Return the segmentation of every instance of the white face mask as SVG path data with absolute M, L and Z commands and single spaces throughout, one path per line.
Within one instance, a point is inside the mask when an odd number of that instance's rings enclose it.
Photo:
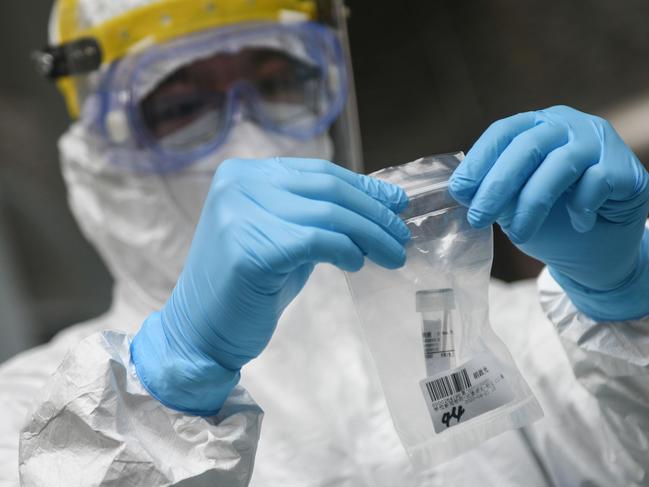
M 266 132 L 252 122 L 240 121 L 232 130 L 226 143 L 212 154 L 180 171 L 166 174 L 140 174 L 129 171 L 111 161 L 111 148 L 100 138 L 89 134 L 81 124 L 74 124 L 59 142 L 63 173 L 68 189 L 70 206 L 85 236 L 93 243 L 108 265 L 119 285 L 142 304 L 156 310 L 166 301 L 182 269 L 202 207 L 216 169 L 221 162 L 229 158 L 258 159 L 279 156 L 331 159 L 333 152 L 332 140 L 326 134 L 308 141 L 302 141 Z

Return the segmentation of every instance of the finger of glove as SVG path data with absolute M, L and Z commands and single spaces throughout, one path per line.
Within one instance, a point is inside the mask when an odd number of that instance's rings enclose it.
M 597 213 L 599 209 L 610 196 L 613 189 L 609 183 L 606 172 L 602 165 L 598 163 L 586 170 L 568 199 L 567 208 L 573 228 L 580 233 L 585 233 L 592 229 L 597 219 Z
M 601 145 L 602 151 L 600 160 L 606 168 L 608 180 L 612 190 L 610 198 L 617 201 L 624 201 L 632 199 L 643 191 L 644 184 L 648 174 L 642 164 L 609 122 L 594 116 L 594 125 Z
M 599 155 L 598 150 L 589 150 L 581 145 L 570 143 L 552 151 L 529 179 L 521 191 L 519 195 L 515 211 L 508 232 L 510 239 L 516 244 L 522 244 L 532 238 L 543 224 L 556 202 L 569 188 L 575 184 L 588 168 L 597 162 Z
M 327 263 L 334 265 L 344 271 L 351 272 L 355 272 L 361 269 L 364 263 L 364 255 L 360 248 L 347 236 L 337 232 L 315 227 L 300 227 L 298 231 L 301 235 L 301 239 L 295 242 L 294 254 L 296 258 L 296 263 L 303 266 L 308 264 Z
M 449 189 L 452 196 L 463 205 L 468 206 L 484 178 L 503 152 L 515 137 L 534 126 L 535 122 L 535 116 L 533 111 L 519 114 L 494 122 L 480 137 L 454 172 L 450 180 Z
M 255 232 L 246 237 L 263 243 L 263 246 L 251 247 L 253 251 L 251 255 L 256 259 L 263 262 L 265 267 L 275 273 L 294 273 L 300 268 L 304 269 L 319 263 L 328 263 L 336 266 L 343 270 L 351 272 L 359 270 L 363 265 L 365 256 L 361 249 L 347 236 L 338 232 L 314 226 L 307 226 L 289 221 L 260 207 L 260 214 L 255 216 Z
M 379 225 L 399 241 L 404 243 L 410 239 L 410 231 L 403 221 L 385 205 L 354 186 L 339 178 L 328 174 L 314 173 L 307 173 L 298 178 L 282 178 L 281 186 L 294 194 L 314 200 L 325 201 L 336 204 L 362 216 Z
M 548 123 L 541 123 L 515 137 L 503 152 L 483 179 L 471 203 L 468 213 L 469 222 L 476 227 L 482 227 L 493 224 L 501 215 L 503 211 L 512 200 L 516 198 L 525 184 L 551 151 L 567 143 L 569 136 L 567 129 L 560 125 Z
M 311 173 L 326 174 L 340 179 L 353 186 L 386 206 L 392 211 L 398 213 L 404 210 L 408 204 L 408 198 L 404 190 L 398 186 L 387 182 L 351 171 L 326 160 L 314 159 L 288 158 L 278 158 L 279 162 L 286 167 L 304 173 Z
M 330 202 L 309 199 L 278 190 L 277 197 L 268 198 L 262 203 L 268 211 L 289 222 L 307 227 L 314 227 L 327 230 L 345 235 L 360 248 L 363 254 L 379 265 L 390 269 L 402 266 L 405 261 L 405 251 L 403 245 L 394 238 L 380 226 L 364 217 L 345 208 Z

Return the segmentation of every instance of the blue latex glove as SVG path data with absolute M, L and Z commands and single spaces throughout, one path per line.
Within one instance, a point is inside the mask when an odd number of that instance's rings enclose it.
M 606 120 L 563 106 L 557 106 L 542 111 L 523 113 L 496 122 L 485 131 L 452 176 L 449 190 L 458 201 L 469 207 L 468 218 L 472 226 L 483 227 L 497 221 L 513 243 L 524 252 L 544 262 L 579 310 L 599 321 L 637 318 L 649 314 L 649 237 L 645 228 L 649 207 L 649 175 L 634 154 Z
M 327 262 L 347 271 L 359 271 L 366 257 L 387 268 L 398 268 L 405 262 L 404 244 L 410 239 L 410 231 L 396 214 L 407 206 L 408 200 L 402 189 L 384 182 L 348 171 L 329 162 L 318 160 L 276 158 L 267 160 L 228 160 L 219 167 L 206 200 L 185 266 L 170 298 L 161 311 L 151 315 L 133 340 L 131 351 L 139 378 L 150 393 L 169 408 L 200 415 L 215 415 L 239 379 L 239 368 L 263 352 L 284 309 L 302 289 L 317 263 Z

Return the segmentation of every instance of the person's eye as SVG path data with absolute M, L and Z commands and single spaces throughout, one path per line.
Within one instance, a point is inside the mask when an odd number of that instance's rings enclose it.
M 158 101 L 154 110 L 158 118 L 165 120 L 179 118 L 185 118 L 203 110 L 204 106 L 202 98 L 197 96 L 175 96 Z
M 268 77 L 259 79 L 256 84 L 259 91 L 262 96 L 268 97 L 272 97 L 277 96 L 288 90 L 293 88 L 294 83 L 287 79 L 281 79 L 274 77 Z
M 205 104 L 201 96 L 187 94 L 181 95 L 172 95 L 151 97 L 142 104 L 142 110 L 146 124 L 155 131 L 157 127 L 166 123 L 171 122 L 189 119 L 204 111 Z

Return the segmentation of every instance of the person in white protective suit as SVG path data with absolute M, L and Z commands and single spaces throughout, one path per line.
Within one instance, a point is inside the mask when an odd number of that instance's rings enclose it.
M 366 257 L 387 268 L 402 266 L 409 233 L 397 215 L 408 202 L 402 190 L 327 162 L 333 158 L 359 170 L 351 74 L 339 4 L 306 0 L 58 0 L 53 7 L 50 46 L 38 56 L 43 72 L 57 81 L 75 121 L 60 142 L 61 161 L 71 207 L 86 237 L 95 244 L 116 279 L 112 307 L 105 315 L 64 330 L 49 343 L 16 356 L 0 367 L 0 392 L 4 409 L 0 430 L 0 484 L 5 485 L 261 485 L 265 486 L 566 485 L 649 485 L 649 238 L 645 226 L 649 202 L 649 176 L 637 159 L 605 121 L 563 106 L 525 113 L 494 123 L 477 142 L 451 179 L 451 193 L 468 208 L 471 225 L 483 226 L 498 222 L 517 246 L 548 264 L 537 282 L 491 283 L 491 320 L 544 409 L 544 418 L 525 428 L 504 433 L 422 477 L 413 471 L 391 421 L 373 364 L 362 341 L 342 271 L 358 271 Z

